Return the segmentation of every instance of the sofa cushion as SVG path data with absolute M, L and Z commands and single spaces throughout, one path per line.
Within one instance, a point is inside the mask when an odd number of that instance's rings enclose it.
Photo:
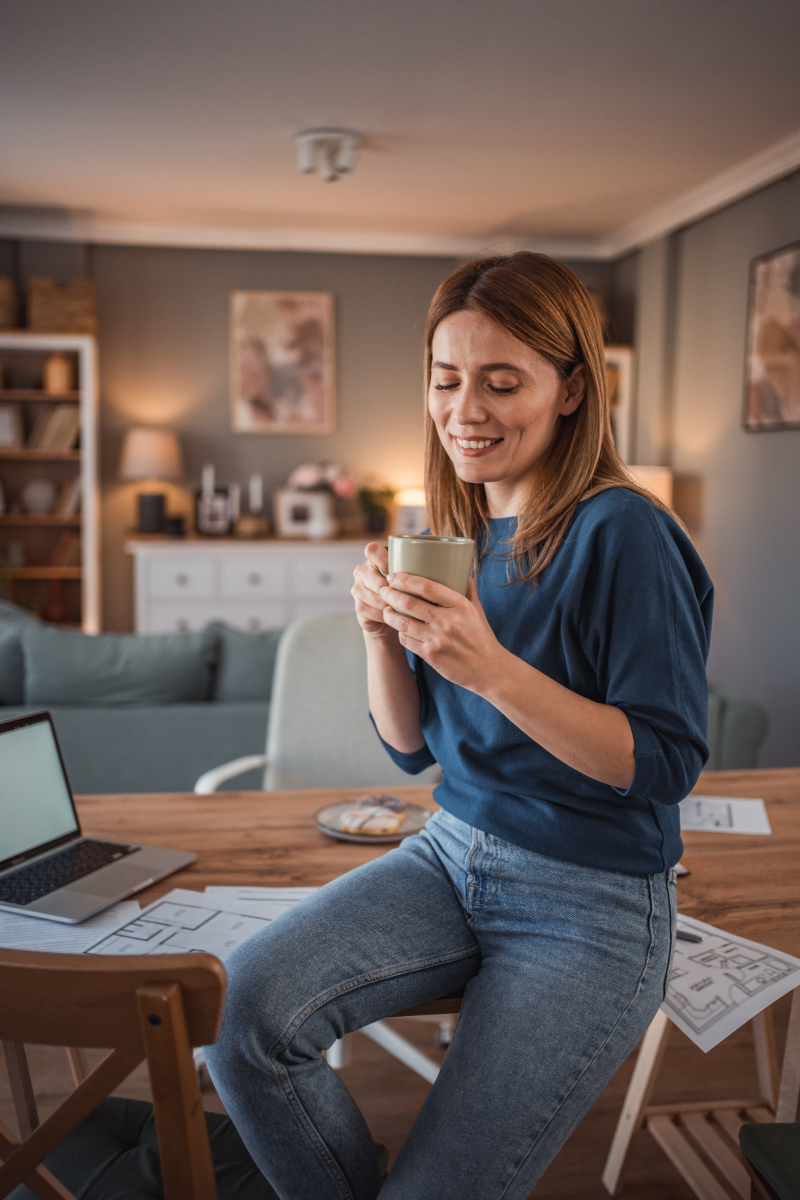
M 255 633 L 238 630 L 219 620 L 206 625 L 206 631 L 214 634 L 219 640 L 219 658 L 213 700 L 221 702 L 265 701 L 270 699 L 277 650 L 282 630 L 278 629 Z
M 7 705 L 20 704 L 24 702 L 24 665 L 21 644 L 19 626 L 0 621 L 0 704 Z
M 20 629 L 25 671 L 24 704 L 32 705 L 153 705 L 206 700 L 210 699 L 218 647 L 216 637 L 210 633 L 182 633 L 158 635 L 104 634 L 93 636 L 31 622 Z
M 9 601 L 0 600 L 0 622 L 6 623 L 10 622 L 16 624 L 34 622 L 38 620 L 36 616 L 28 610 Z

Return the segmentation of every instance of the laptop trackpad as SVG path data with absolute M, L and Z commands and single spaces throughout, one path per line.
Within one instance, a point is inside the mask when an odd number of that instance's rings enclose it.
M 153 879 L 153 871 L 118 863 L 111 867 L 102 869 L 85 878 L 70 885 L 70 889 L 93 895 L 106 897 L 116 895 L 123 895 Z

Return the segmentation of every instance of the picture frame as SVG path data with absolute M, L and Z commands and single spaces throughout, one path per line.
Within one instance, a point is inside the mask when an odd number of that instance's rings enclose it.
M 327 434 L 335 432 L 336 424 L 334 297 L 328 292 L 236 291 L 230 295 L 230 400 L 232 429 L 238 433 L 300 434 Z
M 24 429 L 21 409 L 18 403 L 0 403 L 0 447 L 7 449 L 19 449 L 23 447 L 24 441 Z
M 616 447 L 623 462 L 627 464 L 631 461 L 633 449 L 633 349 L 630 345 L 605 345 L 604 354 L 608 379 L 609 401 L 612 430 Z
M 800 241 L 752 259 L 750 274 L 746 343 L 743 419 L 744 430 L 752 432 L 776 431 L 800 428 Z

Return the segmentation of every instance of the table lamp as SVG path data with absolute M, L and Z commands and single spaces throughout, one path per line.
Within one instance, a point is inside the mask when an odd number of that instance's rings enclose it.
M 425 494 L 421 487 L 400 489 L 395 496 L 395 506 L 394 533 L 399 534 L 411 535 L 421 533 L 428 523 Z
M 126 432 L 122 450 L 119 473 L 121 478 L 126 481 L 147 480 L 164 481 L 181 479 L 183 472 L 182 456 L 179 439 L 174 431 L 162 428 L 134 427 Z M 163 530 L 165 519 L 165 496 L 162 492 L 143 491 L 138 496 L 138 532 L 143 533 L 158 533 Z
M 673 474 L 669 466 L 637 465 L 628 465 L 628 470 L 635 482 L 649 490 L 663 502 L 671 507 L 673 502 Z

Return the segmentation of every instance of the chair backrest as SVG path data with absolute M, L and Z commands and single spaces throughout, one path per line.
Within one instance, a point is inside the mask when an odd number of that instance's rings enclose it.
M 328 613 L 295 621 L 286 630 L 280 642 L 275 669 L 266 750 L 268 761 L 264 784 L 267 790 L 327 787 L 378 787 L 439 781 L 438 768 L 431 768 L 412 778 L 394 765 L 382 746 L 369 718 L 366 648 L 360 627 L 353 613 Z
M 20 1121 L 22 1141 L 0 1122 L 0 1200 L 22 1181 L 43 1200 L 75 1200 L 41 1163 L 145 1058 L 148 1064 L 160 1154 L 165 1200 L 216 1200 L 214 1170 L 191 1048 L 217 1040 L 227 979 L 221 963 L 210 955 L 200 953 L 158 957 L 106 957 L 26 952 L 0 949 L 0 1035 L 6 1055 L 18 1116 L 22 1105 L 27 1109 Z M 24 1043 L 105 1048 L 113 1051 L 40 1126 L 24 1053 Z
M 709 758 L 707 769 L 720 770 L 752 769 L 757 767 L 760 748 L 769 730 L 769 720 L 767 712 L 759 702 L 739 695 L 717 684 L 709 682 L 708 734 Z

